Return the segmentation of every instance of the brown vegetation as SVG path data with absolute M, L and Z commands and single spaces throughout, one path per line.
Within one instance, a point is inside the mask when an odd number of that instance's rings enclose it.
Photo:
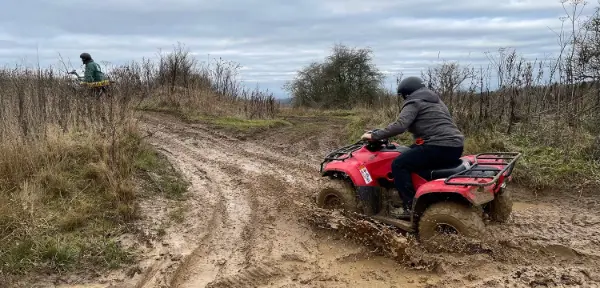
M 200 63 L 180 44 L 171 53 L 161 56 L 157 64 L 145 59 L 142 64 L 134 63 L 120 70 L 123 76 L 129 79 L 139 79 L 139 86 L 147 92 L 141 99 L 140 107 L 149 110 L 167 111 L 179 113 L 189 117 L 207 116 L 216 117 L 227 116 L 242 119 L 266 119 L 275 117 L 279 107 L 271 92 L 245 88 L 237 78 L 240 65 L 218 58 L 209 63 Z

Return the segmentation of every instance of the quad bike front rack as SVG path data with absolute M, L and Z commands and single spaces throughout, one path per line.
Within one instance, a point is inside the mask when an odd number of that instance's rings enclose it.
M 468 169 L 445 178 L 444 183 L 448 185 L 485 187 L 497 184 L 501 177 L 504 178 L 511 176 L 512 173 L 517 161 L 523 154 L 519 152 L 491 152 L 487 153 L 482 153 L 475 155 L 474 163 Z M 472 173 L 475 172 L 493 172 L 493 175 L 477 175 Z M 459 179 L 470 179 L 466 181 L 451 181 Z M 494 165 L 500 165 L 504 166 L 501 170 Z M 480 181 L 483 179 L 489 179 L 489 181 Z
M 332 161 L 343 161 L 352 157 L 352 153 L 358 150 L 363 147 L 364 143 L 360 141 L 353 144 L 345 146 L 333 151 L 326 155 L 323 162 L 321 162 L 320 167 L 320 174 L 321 172 L 322 174 L 324 165 Z

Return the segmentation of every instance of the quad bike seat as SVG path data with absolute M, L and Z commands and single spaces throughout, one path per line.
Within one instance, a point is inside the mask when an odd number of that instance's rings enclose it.
M 433 180 L 438 179 L 446 178 L 452 175 L 465 171 L 470 168 L 470 164 L 467 160 L 459 159 L 455 164 L 448 167 L 441 168 L 430 170 L 425 170 L 417 173 L 426 180 L 429 181 Z
M 493 166 L 481 165 L 479 164 L 473 165 L 468 161 L 463 159 L 459 159 L 455 164 L 448 167 L 429 170 L 425 170 L 417 173 L 426 180 L 430 181 L 438 179 L 447 178 L 453 175 L 462 172 L 466 172 L 461 175 L 476 177 L 494 177 L 501 170 Z M 477 167 L 471 171 L 470 169 Z

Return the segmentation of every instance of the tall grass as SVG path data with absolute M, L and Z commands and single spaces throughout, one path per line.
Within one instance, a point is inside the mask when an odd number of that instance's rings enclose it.
M 468 152 L 480 152 L 484 150 L 517 150 L 524 153 L 521 169 L 516 172 L 521 182 L 535 188 L 541 189 L 550 187 L 567 191 L 588 187 L 592 188 L 600 185 L 598 155 L 600 148 L 598 141 L 600 118 L 600 90 L 597 82 L 569 82 L 561 59 L 552 60 L 526 59 L 520 56 L 513 50 L 500 50 L 487 67 L 462 67 L 456 63 L 448 63 L 428 69 L 423 75 L 435 91 L 439 92 L 462 130 L 469 136 L 467 146 Z M 496 76 L 496 83 L 492 82 L 491 75 Z
M 133 63 L 118 69 L 121 77 L 137 80 L 146 92 L 140 103 L 141 108 L 151 110 L 172 111 L 190 115 L 237 117 L 241 119 L 265 119 L 274 118 L 278 112 L 279 104 L 271 92 L 254 89 L 246 88 L 238 76 L 239 64 L 221 59 L 214 59 L 208 62 L 200 62 L 187 50 L 182 45 L 174 46 L 173 51 L 166 54 L 160 54 L 157 61 L 144 60 L 140 63 Z
M 123 249 L 107 235 L 122 233 L 120 226 L 136 217 L 135 193 L 133 179 L 134 161 L 141 148 L 138 133 L 131 121 L 128 97 L 115 88 L 110 97 L 96 98 L 75 86 L 51 69 L 30 69 L 19 67 L 12 69 L 0 70 L 0 154 L 0 278 L 29 271 L 33 269 L 59 271 L 74 268 L 76 263 L 85 263 L 102 267 L 115 267 L 132 259 L 127 250 Z

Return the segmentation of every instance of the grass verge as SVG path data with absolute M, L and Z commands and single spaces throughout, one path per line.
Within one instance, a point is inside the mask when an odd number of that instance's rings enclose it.
M 465 152 L 470 154 L 494 151 L 517 151 L 523 154 L 514 171 L 515 182 L 527 188 L 538 191 L 545 190 L 552 190 L 570 193 L 580 193 L 585 190 L 600 187 L 600 164 L 586 153 L 593 144 L 593 138 L 582 134 L 576 140 L 579 144 L 565 148 L 560 145 L 549 145 L 541 143 L 539 134 L 533 131 L 526 134 L 505 135 L 497 132 L 484 134 L 468 135 L 465 145 Z
M 214 125 L 223 128 L 241 132 L 251 132 L 260 130 L 261 131 L 268 129 L 281 127 L 293 124 L 285 120 L 279 119 L 243 119 L 235 117 L 218 117 L 214 118 L 203 116 L 192 116 L 187 119 L 193 121 L 199 121 Z
M 235 133 L 250 134 L 259 132 L 274 128 L 289 126 L 293 124 L 281 118 L 271 119 L 248 119 L 236 116 L 219 116 L 200 113 L 196 111 L 188 111 L 176 107 L 162 106 L 143 106 L 141 109 L 145 111 L 159 112 L 174 115 L 188 122 L 197 122 L 206 124 Z
M 187 195 L 185 194 L 190 184 L 182 179 L 184 178 L 179 171 L 175 169 L 165 156 L 151 147 L 145 146 L 145 149 L 141 149 L 134 160 L 134 164 L 137 170 L 137 177 L 146 181 L 141 181 L 142 185 L 142 189 L 146 194 L 159 195 L 172 200 L 185 200 Z

